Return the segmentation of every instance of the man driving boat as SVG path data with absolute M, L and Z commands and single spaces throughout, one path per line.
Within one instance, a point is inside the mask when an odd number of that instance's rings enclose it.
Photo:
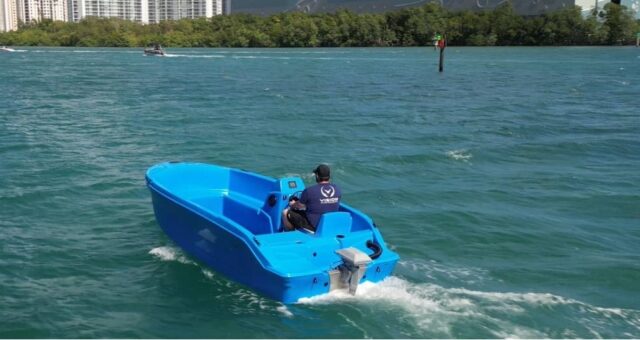
M 297 229 L 305 229 L 311 232 L 315 232 L 319 221 L 323 213 L 338 211 L 341 197 L 341 189 L 336 185 L 330 182 L 331 177 L 329 165 L 321 164 L 314 169 L 316 184 L 305 189 L 299 199 L 293 195 L 289 201 L 289 207 L 283 211 L 283 222 L 285 231 L 291 231 Z

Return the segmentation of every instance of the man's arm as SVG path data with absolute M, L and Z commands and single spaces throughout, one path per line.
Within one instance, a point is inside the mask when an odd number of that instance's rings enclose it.
M 296 196 L 292 196 L 289 201 L 289 206 L 297 210 L 305 210 L 306 208 L 307 197 L 306 192 L 306 188 L 302 193 L 300 198 L 299 200 Z
M 300 210 L 304 210 L 306 209 L 306 205 L 308 202 L 308 198 L 307 189 L 303 190 L 300 196 L 300 199 L 298 199 L 294 196 L 295 200 L 293 203 L 290 199 L 289 205 L 294 208 Z

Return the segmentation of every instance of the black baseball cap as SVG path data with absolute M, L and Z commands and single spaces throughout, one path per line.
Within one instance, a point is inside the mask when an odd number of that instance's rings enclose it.
M 316 174 L 318 178 L 323 179 L 329 179 L 330 177 L 330 169 L 328 165 L 324 164 L 319 164 L 313 171 L 314 174 Z

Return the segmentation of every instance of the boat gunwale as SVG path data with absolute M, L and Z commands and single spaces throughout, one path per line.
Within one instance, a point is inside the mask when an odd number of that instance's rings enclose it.
M 225 216 L 216 214 L 206 209 L 191 201 L 183 199 L 152 181 L 148 180 L 148 187 L 154 190 L 159 194 L 172 201 L 177 205 L 181 206 L 196 214 L 237 237 L 247 244 L 250 250 L 261 259 L 261 263 L 265 268 L 270 266 L 265 266 L 264 263 L 270 263 L 261 252 L 256 252 L 253 248 L 254 246 L 258 246 L 253 239 L 255 235 L 237 223 Z M 230 225 L 228 227 L 225 223 Z
M 293 277 L 315 275 L 326 270 L 321 266 L 314 266 L 315 270 L 305 271 L 297 271 L 294 273 L 277 270 L 277 267 L 273 265 L 265 255 L 258 249 L 264 245 L 268 248 L 277 247 L 279 246 L 266 244 L 260 240 L 260 235 L 255 235 L 229 217 L 216 214 L 194 203 L 178 198 L 174 195 L 168 194 L 163 190 L 161 191 L 154 187 L 150 187 L 174 203 L 196 214 L 215 225 L 217 227 L 222 228 L 243 242 L 258 259 L 262 267 L 279 276 L 283 275 Z M 311 237 L 300 231 L 294 231 L 300 233 L 301 238 L 307 238 L 305 243 L 309 244 L 314 242 L 315 238 Z M 276 235 L 285 233 L 270 233 L 265 235 Z M 317 243 L 321 243 L 319 239 Z M 187 202 L 187 204 L 182 203 Z

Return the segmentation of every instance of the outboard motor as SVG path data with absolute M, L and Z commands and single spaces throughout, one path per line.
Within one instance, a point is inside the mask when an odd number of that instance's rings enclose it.
M 366 272 L 367 264 L 371 262 L 372 260 L 367 254 L 355 248 L 351 247 L 349 248 L 340 249 L 336 251 L 342 258 L 343 262 L 336 270 L 329 272 L 330 278 L 330 290 L 348 288 L 350 294 L 355 295 L 359 282 Z

